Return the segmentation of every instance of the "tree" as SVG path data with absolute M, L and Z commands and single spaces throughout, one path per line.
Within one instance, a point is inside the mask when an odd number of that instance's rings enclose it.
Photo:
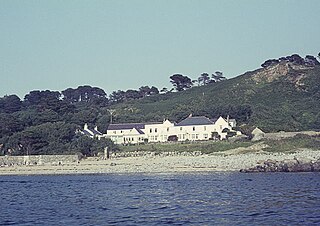
M 303 65 L 305 62 L 303 58 L 297 54 L 292 54 L 294 55 L 288 56 L 286 57 L 288 61 L 299 65 Z
M 153 86 L 150 88 L 150 95 L 155 95 L 159 94 L 159 91 L 157 87 Z
M 309 55 L 308 54 L 305 58 L 305 64 L 311 66 L 313 66 L 320 65 L 320 64 L 316 58 L 316 57 Z
M 46 109 L 50 109 L 55 111 L 59 111 L 61 102 L 60 97 L 61 97 L 61 93 L 57 91 L 52 91 L 48 90 L 42 91 L 37 90 L 29 92 L 29 94 L 25 95 L 24 100 L 24 104 L 28 107 L 37 107 L 38 111 L 42 111 Z
M 160 91 L 160 93 L 164 94 L 169 92 L 167 88 L 165 87 L 163 87 Z
M 212 74 L 212 82 L 219 82 L 227 79 L 225 78 L 227 77 L 224 77 L 222 72 L 218 71 L 216 71 L 216 72 Z
M 83 135 L 79 135 L 81 136 L 77 136 L 73 141 L 71 145 L 71 149 L 74 150 L 76 150 L 86 156 L 96 156 L 99 152 L 103 152 L 106 147 L 110 148 L 109 149 L 109 150 L 114 151 L 115 149 L 113 142 L 109 139 L 105 138 L 97 139 L 93 139 Z
M 276 64 L 280 62 L 280 61 L 276 59 L 268 59 L 270 60 L 266 60 L 262 65 L 261 63 L 261 67 L 265 68 Z M 286 59 L 286 58 L 282 59 L 279 60 L 284 60 Z
M 189 77 L 181 75 L 182 74 L 175 74 L 171 76 L 170 77 L 171 81 L 170 81 L 173 85 L 176 91 L 182 91 L 188 89 L 192 87 L 192 81 Z
M 198 79 L 198 83 L 201 85 L 206 85 L 210 83 L 210 77 L 208 73 L 202 73 Z
M 96 87 L 92 87 L 88 85 L 84 85 L 86 86 L 79 86 L 79 87 L 75 89 L 69 88 L 63 91 L 62 90 L 63 98 L 64 100 L 70 103 L 84 102 L 91 103 L 101 103 L 105 104 L 108 102 L 106 93 L 103 89 Z
M 10 96 L 5 96 L 2 98 L 0 98 L 0 112 L 7 113 L 11 113 L 15 112 L 20 111 L 22 107 L 22 103 L 20 99 L 17 95 L 8 95 Z
M 125 91 L 119 90 L 118 91 L 114 91 L 110 94 L 109 98 L 112 103 L 119 103 L 124 101 L 125 99 Z
M 125 95 L 125 100 L 129 100 L 142 98 L 143 97 L 141 93 L 139 91 L 135 90 L 134 90 L 128 89 L 130 90 L 125 91 L 124 97 Z
M 20 131 L 23 129 L 23 125 L 22 122 L 11 114 L 0 113 L 0 138 L 5 136 L 9 136 L 16 132 Z

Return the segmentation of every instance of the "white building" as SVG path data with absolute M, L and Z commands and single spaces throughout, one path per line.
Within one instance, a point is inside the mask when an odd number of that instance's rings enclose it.
M 227 131 L 233 131 L 232 128 L 236 126 L 236 121 L 233 119 L 225 119 L 221 117 L 213 120 L 203 116 L 194 117 L 190 116 L 178 123 L 173 123 L 168 120 L 164 120 L 163 122 L 145 123 L 136 123 L 114 124 L 110 124 L 107 130 L 107 133 L 102 136 L 112 139 L 116 144 L 136 144 L 146 142 L 166 142 L 171 140 L 184 141 L 190 140 L 188 141 L 208 140 L 213 138 L 213 134 L 217 135 L 221 139 L 225 139 L 227 135 Z
M 96 138 L 100 139 L 103 135 L 100 131 L 99 133 L 97 126 L 96 127 L 92 129 L 93 128 L 89 128 L 87 124 L 85 124 L 83 129 L 80 129 L 75 132 L 78 133 L 88 136 L 92 138 Z

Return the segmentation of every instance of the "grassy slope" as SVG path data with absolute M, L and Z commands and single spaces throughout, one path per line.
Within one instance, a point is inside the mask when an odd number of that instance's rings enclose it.
M 245 141 L 232 143 L 227 141 L 214 142 L 212 141 L 208 141 L 204 142 L 178 143 L 160 143 L 140 145 L 128 146 L 119 146 L 120 151 L 126 152 L 141 151 L 161 153 L 162 152 L 193 152 L 198 151 L 207 154 L 220 152 L 241 147 L 245 148 L 253 145 L 259 143 L 257 142 Z M 301 148 L 303 149 L 320 150 L 320 137 L 312 137 L 304 135 L 298 135 L 291 138 L 287 138 L 279 140 L 263 140 L 264 144 L 268 145 L 268 147 L 263 149 L 264 151 L 271 152 L 294 152 Z M 256 152 L 249 148 L 248 147 L 248 152 Z
M 180 120 L 192 113 L 195 115 L 205 115 L 209 117 L 216 117 L 211 113 L 216 112 L 223 111 L 226 105 L 236 106 L 243 105 L 249 105 L 253 111 L 250 119 L 246 122 L 252 125 L 261 127 L 264 131 L 277 131 L 281 130 L 292 131 L 297 130 L 320 129 L 320 91 L 319 87 L 320 81 L 320 66 L 309 71 L 307 78 L 304 79 L 304 85 L 303 89 L 299 89 L 285 78 L 281 78 L 270 83 L 265 82 L 257 83 L 252 79 L 252 75 L 256 72 L 249 72 L 237 77 L 218 83 L 205 86 L 197 87 L 181 92 L 175 93 L 164 94 L 124 103 L 114 106 L 118 110 L 115 119 L 120 122 L 141 121 L 160 121 L 166 118 L 173 120 Z

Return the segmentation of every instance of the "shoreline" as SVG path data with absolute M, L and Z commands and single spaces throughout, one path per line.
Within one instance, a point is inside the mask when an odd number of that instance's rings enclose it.
M 289 153 L 272 153 L 262 152 L 238 153 L 222 152 L 209 155 L 205 154 L 197 156 L 151 156 L 129 157 L 122 157 L 103 160 L 93 157 L 77 162 L 58 165 L 47 164 L 41 165 L 19 165 L 0 167 L 0 176 L 11 175 L 54 175 L 83 174 L 125 174 L 138 173 L 155 174 L 178 173 L 199 173 L 222 172 L 238 172 L 242 169 L 253 167 L 264 161 L 271 160 L 278 161 L 298 159 L 306 159 L 312 161 L 320 160 L 320 150 L 314 150 L 304 149 Z

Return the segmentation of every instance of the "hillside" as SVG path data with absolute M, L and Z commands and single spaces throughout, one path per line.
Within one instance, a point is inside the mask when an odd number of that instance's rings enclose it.
M 140 122 L 161 121 L 166 118 L 172 121 L 179 121 L 191 114 L 196 115 L 202 115 L 212 118 L 222 115 L 237 119 L 238 125 L 244 131 L 249 131 L 256 125 L 266 132 L 276 131 L 320 130 L 320 64 L 312 55 L 304 59 L 294 53 L 294 55 L 266 61 L 261 68 L 228 80 L 216 81 L 201 86 L 190 88 L 188 87 L 183 91 L 160 94 L 156 87 L 143 86 L 137 90 L 117 91 L 108 96 L 103 89 L 86 85 L 74 89 L 70 88 L 63 91 L 37 90 L 31 91 L 21 100 L 17 95 L 11 95 L 0 98 L 0 155 L 51 154 L 80 153 L 87 156 L 95 155 L 107 145 L 112 149 L 116 148 L 109 139 L 97 140 L 75 133 L 87 123 L 91 126 L 97 125 L 100 131 L 104 133 L 111 120 L 110 112 L 112 112 L 112 122 Z M 175 75 L 176 78 L 186 78 L 185 76 Z
M 252 71 L 231 79 L 179 92 L 158 95 L 115 105 L 112 108 L 116 109 L 114 120 L 119 122 L 138 121 L 155 121 L 167 118 L 171 120 L 179 120 L 187 116 L 191 113 L 194 115 L 204 115 L 210 117 L 214 117 L 220 114 L 237 119 L 240 124 L 246 124 L 260 127 L 266 131 L 278 131 L 283 130 L 290 131 L 301 130 L 320 129 L 320 66 L 316 65 L 301 65 L 294 63 L 285 61 L 273 64 L 269 66 Z

